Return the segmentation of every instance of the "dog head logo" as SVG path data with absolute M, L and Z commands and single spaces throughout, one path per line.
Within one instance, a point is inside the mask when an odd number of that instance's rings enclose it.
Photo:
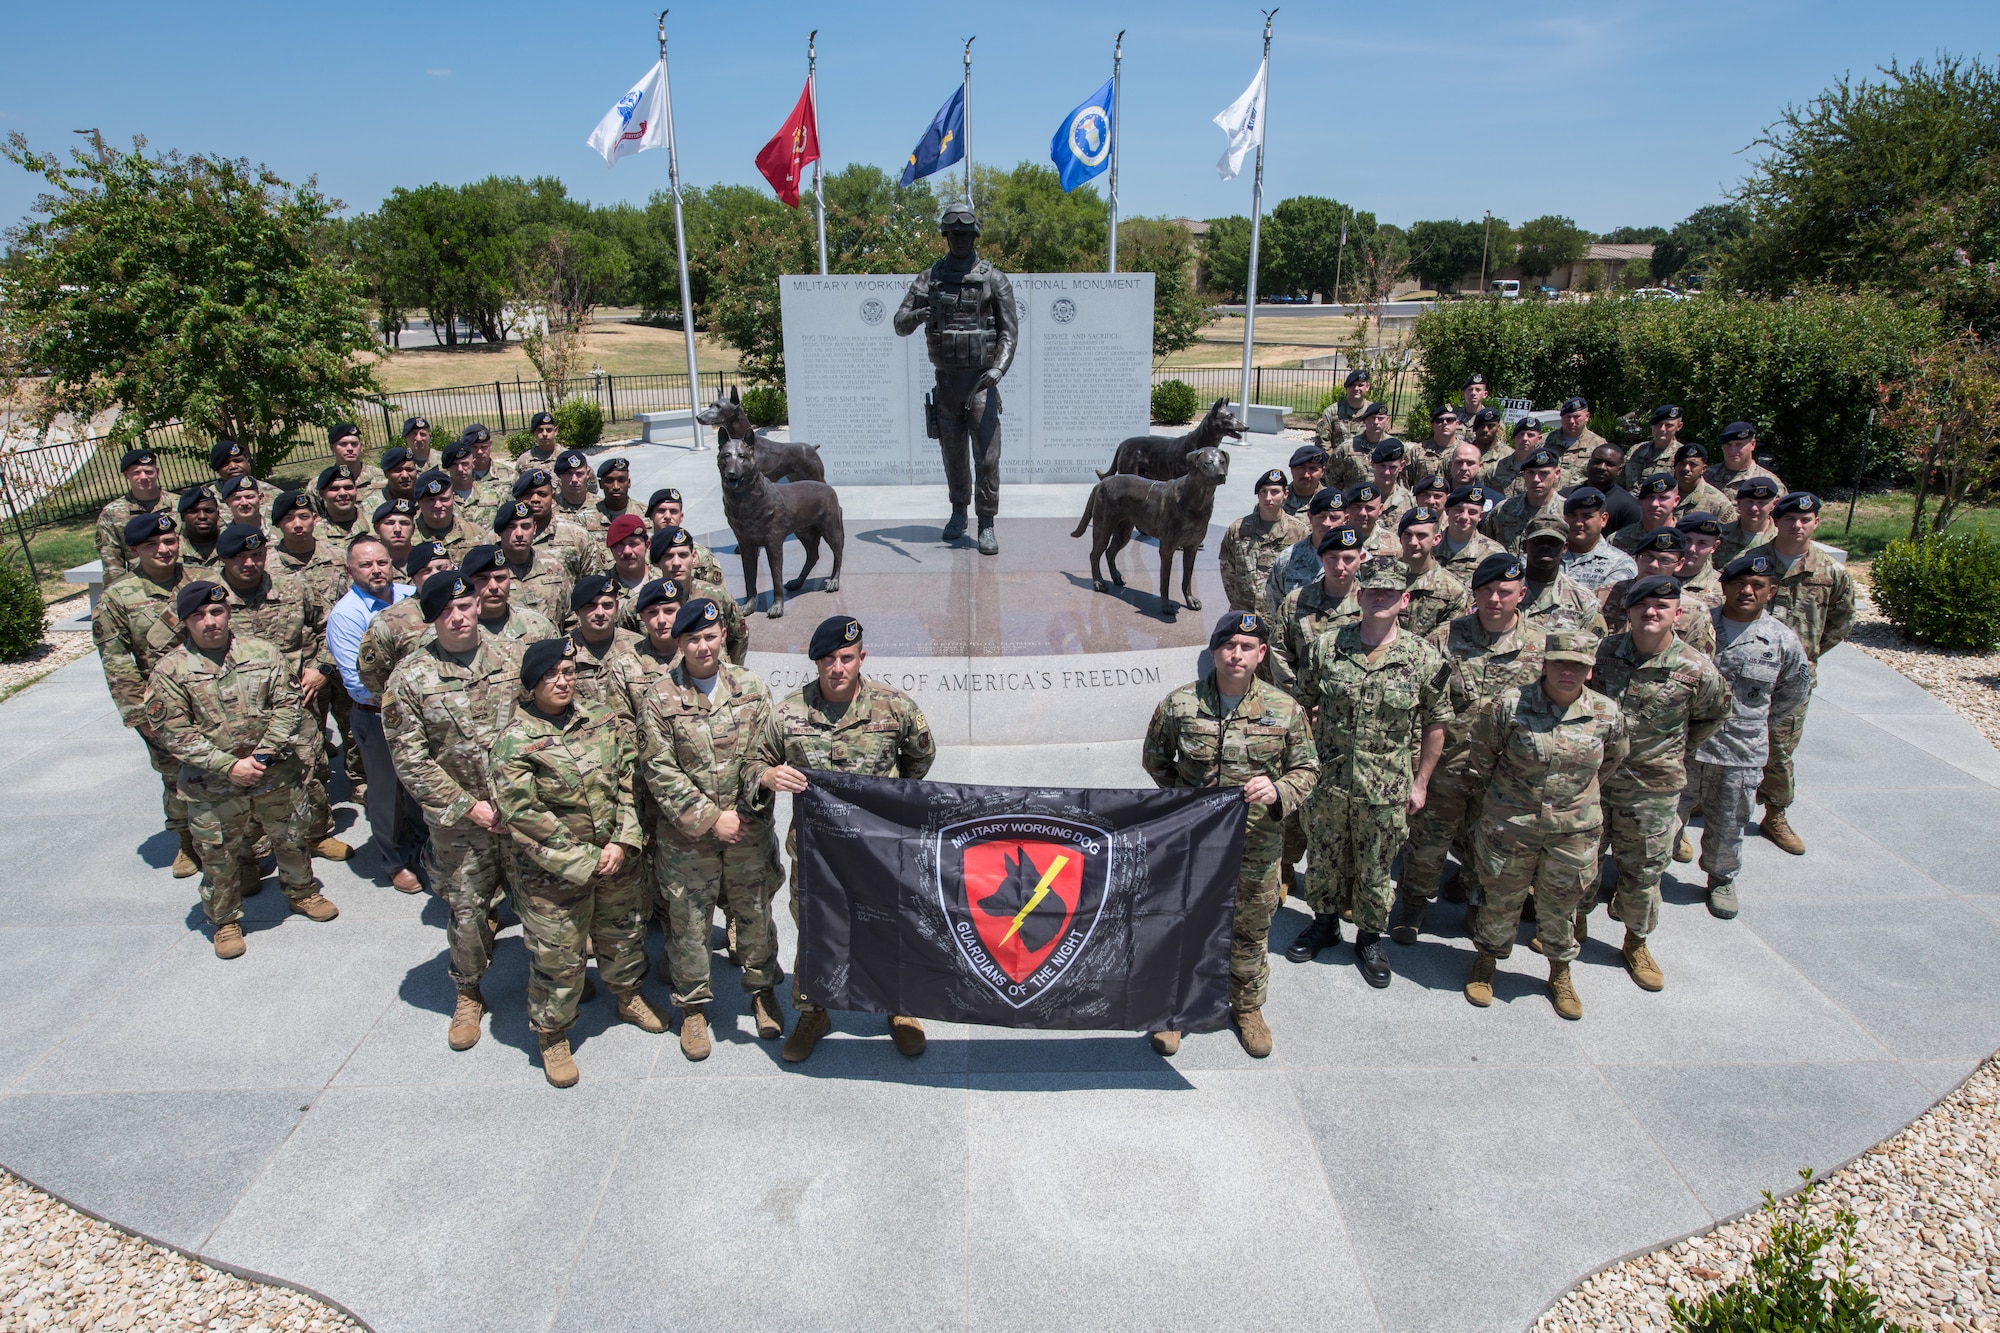
M 1018 1010 L 1049 991 L 1086 951 L 1104 905 L 1111 866 L 1111 838 L 1104 830 L 1065 818 L 1026 815 L 992 817 L 949 826 L 939 832 L 939 894 L 962 963 L 1004 1002 Z

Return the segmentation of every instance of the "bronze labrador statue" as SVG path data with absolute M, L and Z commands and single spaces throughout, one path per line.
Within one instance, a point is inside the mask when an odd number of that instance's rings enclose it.
M 1102 476 L 1126 474 L 1158 481 L 1171 480 L 1186 474 L 1188 456 L 1199 449 L 1222 446 L 1227 439 L 1240 439 L 1245 428 L 1228 409 L 1227 398 L 1217 399 L 1193 430 L 1181 437 L 1143 436 L 1129 437 L 1117 446 L 1111 466 Z
M 1108 591 L 1099 568 L 1101 557 L 1109 565 L 1111 581 L 1122 588 L 1124 581 L 1116 566 L 1116 557 L 1132 538 L 1134 528 L 1160 542 L 1160 595 L 1165 619 L 1176 619 L 1176 606 L 1169 596 L 1175 550 L 1182 553 L 1182 600 L 1190 610 L 1202 609 L 1193 589 L 1193 560 L 1207 533 L 1217 487 L 1227 479 L 1228 457 L 1219 447 L 1208 447 L 1188 455 L 1185 474 L 1171 481 L 1151 481 L 1131 475 L 1104 475 L 1092 490 L 1073 538 L 1094 523 L 1091 562 L 1094 589 Z
M 816 446 L 800 442 L 780 442 L 772 440 L 755 430 L 741 407 L 739 393 L 733 386 L 727 398 L 720 397 L 698 413 L 697 420 L 703 425 L 717 428 L 720 433 L 719 444 L 725 439 L 735 439 L 752 445 L 758 470 L 773 481 L 825 481 L 824 468 Z
M 753 606 L 757 595 L 759 554 L 769 563 L 774 598 L 767 614 L 771 619 L 783 616 L 786 592 L 799 591 L 818 560 L 822 538 L 831 546 L 832 568 L 825 585 L 828 592 L 838 591 L 844 548 L 844 522 L 836 491 L 822 481 L 796 481 L 780 487 L 758 468 L 751 444 L 731 437 L 718 447 L 724 514 L 742 557 L 747 604 Z M 796 579 L 783 582 L 784 544 L 789 535 L 798 535 L 807 557 Z

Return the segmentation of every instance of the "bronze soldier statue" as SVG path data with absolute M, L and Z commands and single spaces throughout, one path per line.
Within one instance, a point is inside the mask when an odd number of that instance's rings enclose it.
M 987 556 L 999 553 L 994 526 L 998 503 L 1002 403 L 996 386 L 1010 367 L 1018 342 L 1018 321 L 1008 278 L 977 255 L 974 244 L 981 227 L 968 202 L 948 204 L 939 225 L 950 252 L 915 278 L 893 321 L 896 334 L 906 337 L 922 326 L 936 375 L 934 391 L 927 401 L 927 434 L 940 442 L 952 509 L 942 540 L 953 543 L 966 533 L 968 503 L 978 516 L 978 550 Z

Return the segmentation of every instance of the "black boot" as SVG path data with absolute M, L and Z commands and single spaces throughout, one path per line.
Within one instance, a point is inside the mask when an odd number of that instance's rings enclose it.
M 1285 952 L 1290 961 L 1300 963 L 1311 962 L 1321 950 L 1341 942 L 1342 936 L 1339 916 L 1332 913 L 1316 913 L 1313 920 L 1295 939 Z
M 1359 968 L 1364 978 L 1370 986 L 1378 989 L 1385 988 L 1390 984 L 1392 972 L 1381 942 L 1381 936 L 1372 931 L 1358 929 L 1355 945 Z
M 1391 937 L 1400 945 L 1416 945 L 1425 920 L 1429 904 L 1426 899 L 1405 893 L 1398 897 L 1394 916 L 1391 922 Z
M 953 542 L 964 536 L 968 523 L 967 507 L 960 505 L 954 505 L 949 519 L 943 529 L 942 538 L 943 542 Z

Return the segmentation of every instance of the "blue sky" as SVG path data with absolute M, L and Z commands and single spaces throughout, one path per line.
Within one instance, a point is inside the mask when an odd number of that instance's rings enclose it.
M 1386 10 L 1293 1 L 1277 14 L 1270 100 L 1266 202 L 1301 193 L 1327 193 L 1391 221 L 1565 212 L 1590 229 L 1675 221 L 1725 192 L 1751 160 L 1743 150 L 1787 101 L 1803 101 L 1842 73 L 1951 51 L 1990 55 L 1994 28 L 1988 4 L 1905 0 L 1889 10 L 1848 0 L 1684 0 L 1678 3 L 1409 3 Z M 581 198 L 641 201 L 666 183 L 666 153 L 649 152 L 608 171 L 582 141 L 655 55 L 653 13 L 643 6 L 359 2 L 346 4 L 22 4 L 9 13 L 9 77 L 0 86 L 0 126 L 46 149 L 93 125 L 120 143 L 143 132 L 152 146 L 247 157 L 296 180 L 312 175 L 353 211 L 369 210 L 394 186 L 553 173 Z M 1249 211 L 1250 180 L 1217 181 L 1223 135 L 1209 120 L 1245 87 L 1259 59 L 1261 16 L 1253 4 L 1110 0 L 1098 6 L 1042 0 L 964 8 L 890 0 L 844 4 L 713 0 L 676 9 L 668 23 L 684 181 L 760 183 L 751 159 L 787 113 L 803 81 L 806 30 L 819 27 L 822 135 L 831 164 L 860 159 L 895 171 L 959 76 L 961 40 L 975 33 L 972 145 L 980 162 L 1043 161 L 1056 123 L 1108 76 L 1113 32 L 1126 28 L 1122 212 L 1199 216 Z M 38 191 L 32 177 L 0 162 L 0 225 L 20 220 Z

